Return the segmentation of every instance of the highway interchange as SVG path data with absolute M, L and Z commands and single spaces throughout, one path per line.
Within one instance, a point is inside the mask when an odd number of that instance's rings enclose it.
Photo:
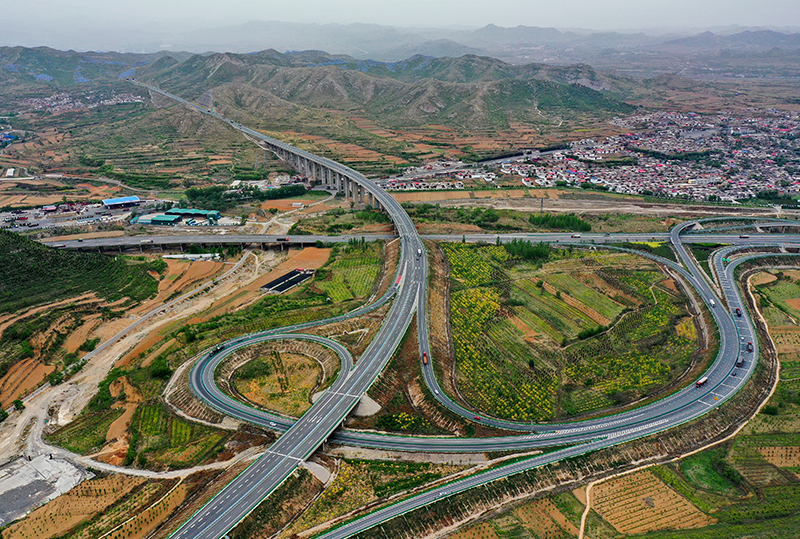
M 782 237 L 778 242 L 775 235 L 761 235 L 745 238 L 730 234 L 709 233 L 687 234 L 693 223 L 677 226 L 667 235 L 682 264 L 649 256 L 681 273 L 704 301 L 720 330 L 720 353 L 704 375 L 709 380 L 699 388 L 693 384 L 651 404 L 612 416 L 578 422 L 529 426 L 481 417 L 490 425 L 529 432 L 513 436 L 488 438 L 407 437 L 343 430 L 339 427 L 387 364 L 416 313 L 418 321 L 420 357 L 424 351 L 433 362 L 428 346 L 426 305 L 427 257 L 424 245 L 408 215 L 394 199 L 362 175 L 342 165 L 295 148 L 232 122 L 199 106 L 149 86 L 147 87 L 221 120 L 240 131 L 321 163 L 350 178 L 371 193 L 393 220 L 401 243 L 399 264 L 394 286 L 378 302 L 393 301 L 379 332 L 354 366 L 348 355 L 329 342 L 344 361 L 338 379 L 302 417 L 294 421 L 251 408 L 224 395 L 214 384 L 213 374 L 217 364 L 236 350 L 270 338 L 289 338 L 312 323 L 237 338 L 202 356 L 193 369 L 189 383 L 197 396 L 211 406 L 231 416 L 285 432 L 260 459 L 251 465 L 178 529 L 171 537 L 214 539 L 222 537 L 283 483 L 290 474 L 326 440 L 353 445 L 412 451 L 440 451 L 453 452 L 506 450 L 575 444 L 567 448 L 477 474 L 399 502 L 323 535 L 327 539 L 348 537 L 387 520 L 474 487 L 549 463 L 657 433 L 693 420 L 725 402 L 743 386 L 755 368 L 758 349 L 753 326 L 733 278 L 733 270 L 746 256 L 728 265 L 718 253 L 713 260 L 724 302 L 720 299 L 684 247 L 684 237 L 696 241 L 740 244 L 726 249 L 726 256 L 740 246 L 800 243 L 800 236 Z M 521 237 L 535 241 L 583 244 L 660 239 L 665 235 L 584 235 L 579 239 L 570 234 L 518 235 L 502 238 Z M 465 410 L 445 396 L 428 364 L 424 369 L 425 380 L 440 402 L 457 412 L 471 418 L 474 411 Z M 82 249 L 102 247 L 98 240 L 86 240 L 79 245 L 66 243 L 62 246 Z M 217 236 L 220 240 L 205 237 L 197 243 L 236 242 L 234 236 Z M 469 234 L 465 241 L 492 241 L 497 235 L 479 236 Z M 461 241 L 462 235 L 435 238 L 445 241 Z M 359 316 L 375 305 L 364 307 L 346 316 Z M 266 243 L 277 238 L 261 237 L 249 243 Z M 745 313 L 742 317 L 732 316 L 730 311 L 738 307 Z M 743 348 L 748 341 L 757 346 L 751 353 Z M 107 239 L 123 248 L 124 238 Z M 167 238 L 152 238 L 154 243 L 167 245 Z M 735 366 L 742 355 L 742 367 Z
M 690 269 L 686 269 L 669 260 L 651 257 L 679 272 L 700 292 L 720 328 L 720 350 L 718 358 L 707 372 L 709 380 L 701 389 L 692 385 L 653 404 L 610 417 L 576 423 L 553 424 L 529 426 L 482 417 L 483 422 L 499 427 L 519 430 L 532 429 L 537 432 L 496 438 L 444 438 L 401 436 L 359 432 L 343 429 L 328 433 L 327 440 L 343 444 L 408 451 L 457 452 L 525 449 L 570 444 L 578 445 L 479 474 L 409 499 L 332 531 L 324 538 L 347 537 L 393 517 L 482 484 L 539 466 L 662 431 L 698 417 L 727 400 L 740 389 L 754 369 L 758 350 L 749 316 L 732 317 L 729 312 L 739 306 L 746 314 L 746 309 L 732 280 L 735 267 L 756 255 L 745 256 L 726 266 L 720 253 L 714 259 L 728 306 L 721 304 L 708 283 L 682 246 L 681 229 L 675 229 L 671 238 L 678 253 Z M 229 353 L 275 334 L 298 331 L 314 325 L 331 322 L 326 320 L 238 338 L 223 351 L 203 358 L 192 371 L 191 384 L 197 395 L 209 405 L 231 416 L 276 430 L 284 430 L 297 424 L 286 418 L 251 408 L 225 395 L 214 383 L 213 374 L 217 366 Z M 767 246 L 776 244 L 775 235 L 755 235 L 751 238 L 741 238 L 728 234 L 712 236 L 721 241 L 742 243 L 724 249 L 725 256 L 738 249 L 755 244 Z M 430 365 L 422 367 L 426 381 L 444 405 L 469 418 L 475 413 L 453 402 L 440 390 Z M 394 286 L 376 302 L 336 319 L 360 315 L 390 300 L 400 287 Z M 341 385 L 338 381 L 327 393 L 342 397 Z M 793 244 L 800 238 L 780 237 L 780 244 Z M 744 342 L 753 342 L 756 347 L 752 353 L 743 349 Z M 343 361 L 342 376 L 347 376 L 349 362 Z M 735 367 L 740 353 L 743 357 L 742 368 Z M 343 399 L 351 409 L 356 400 Z M 427 339 L 420 339 L 421 347 L 426 350 Z M 556 241 L 544 235 L 540 241 Z M 316 416 L 309 412 L 300 419 Z M 715 299 L 716 306 L 710 307 L 710 299 Z M 698 235 L 703 240 L 713 235 Z

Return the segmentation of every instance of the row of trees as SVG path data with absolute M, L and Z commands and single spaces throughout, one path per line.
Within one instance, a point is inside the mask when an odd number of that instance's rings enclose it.
M 532 214 L 529 218 L 529 222 L 535 226 L 550 229 L 557 229 L 574 231 L 587 232 L 591 230 L 591 224 L 585 221 L 573 213 L 563 214 L 552 214 L 540 213 L 538 214 Z
M 192 187 L 186 190 L 185 195 L 190 206 L 201 209 L 225 211 L 246 200 L 254 200 L 261 201 L 288 198 L 305 194 L 307 188 L 302 184 L 294 184 L 264 191 L 254 186 L 246 186 L 240 189 L 232 190 L 225 186 L 214 186 L 203 188 Z

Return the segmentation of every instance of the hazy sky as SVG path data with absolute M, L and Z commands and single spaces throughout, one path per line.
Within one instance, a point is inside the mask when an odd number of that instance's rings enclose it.
M 17 25 L 36 26 L 44 32 L 91 27 L 96 24 L 109 30 L 138 27 L 148 32 L 160 28 L 194 28 L 243 23 L 254 20 L 344 24 L 358 22 L 402 26 L 433 27 L 454 25 L 481 26 L 492 23 L 502 26 L 553 26 L 561 28 L 620 29 L 635 28 L 674 27 L 688 28 L 732 25 L 753 26 L 757 25 L 800 26 L 800 0 L 435 0 L 138 0 L 134 2 L 117 0 L 19 0 L 3 2 L 3 27 L 7 29 Z

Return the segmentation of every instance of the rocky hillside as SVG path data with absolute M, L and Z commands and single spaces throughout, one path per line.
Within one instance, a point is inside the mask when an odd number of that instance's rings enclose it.
M 538 123 L 543 113 L 553 112 L 587 114 L 602 116 L 627 112 L 632 108 L 622 100 L 633 82 L 596 72 L 590 66 L 580 65 L 563 67 L 538 64 L 516 66 L 491 58 L 469 55 L 453 58 L 434 58 L 417 55 L 399 62 L 364 61 L 317 51 L 282 54 L 272 50 L 247 55 L 229 54 L 196 55 L 182 62 L 165 58 L 142 70 L 142 78 L 187 97 L 196 99 L 204 94 L 213 96 L 213 104 L 249 112 L 266 110 L 284 116 L 277 109 L 285 110 L 297 106 L 358 112 L 385 125 L 404 126 L 433 123 L 471 128 L 507 125 L 512 122 Z M 167 62 L 173 65 L 158 69 Z

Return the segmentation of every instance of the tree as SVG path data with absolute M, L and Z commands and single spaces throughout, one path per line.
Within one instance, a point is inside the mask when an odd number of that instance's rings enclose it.
M 17 399 L 13 401 L 13 405 L 16 410 L 20 410 L 20 411 L 25 409 L 25 405 L 21 399 Z
M 0 409 L 0 423 L 1 423 L 6 419 L 8 418 L 8 414 L 5 409 Z
M 169 379 L 172 373 L 165 356 L 158 356 L 151 364 L 149 368 L 149 373 L 151 378 L 165 380 Z

